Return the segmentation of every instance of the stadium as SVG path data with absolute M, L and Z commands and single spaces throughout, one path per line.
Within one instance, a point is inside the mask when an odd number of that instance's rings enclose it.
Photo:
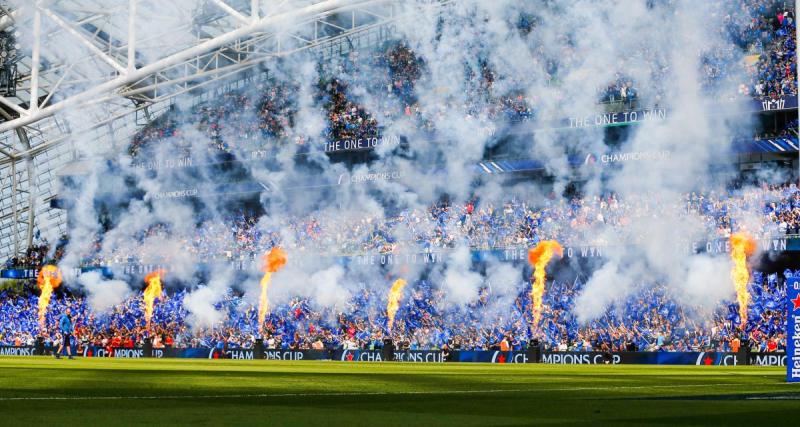
M 0 412 L 24 423 L 79 424 L 318 425 L 745 424 L 788 423 L 800 404 L 800 179 L 795 2 L 780 0 L 495 0 L 0 0 Z

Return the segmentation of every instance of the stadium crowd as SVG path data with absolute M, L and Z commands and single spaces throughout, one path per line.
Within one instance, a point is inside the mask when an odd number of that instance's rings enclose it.
M 540 241 L 554 239 L 567 246 L 604 246 L 612 243 L 640 244 L 650 238 L 647 228 L 641 226 L 655 217 L 674 215 L 683 222 L 693 218 L 704 226 L 697 239 L 723 239 L 738 231 L 745 231 L 759 239 L 800 234 L 800 190 L 795 182 L 786 184 L 684 194 L 682 200 L 670 200 L 656 196 L 620 197 L 612 194 L 602 197 L 575 197 L 571 199 L 547 199 L 533 203 L 514 199 L 497 204 L 476 199 L 464 204 L 439 203 L 426 209 L 403 210 L 384 217 L 360 215 L 358 221 L 343 220 L 336 215 L 349 216 L 346 212 L 335 214 L 319 212 L 304 218 L 285 219 L 281 227 L 259 225 L 259 216 L 240 213 L 213 221 L 199 222 L 190 234 L 177 233 L 163 224 L 154 225 L 116 246 L 104 248 L 100 233 L 91 252 L 83 254 L 82 266 L 100 266 L 169 263 L 169 254 L 152 250 L 154 242 L 164 239 L 177 242 L 199 262 L 259 260 L 267 248 L 280 246 L 295 254 L 322 253 L 338 256 L 353 256 L 374 254 L 438 252 L 466 243 L 472 250 L 487 250 L 531 247 Z M 28 249 L 25 255 L 9 259 L 5 268 L 37 268 L 46 263 L 59 263 L 69 239 L 65 236 L 53 246 L 42 240 Z M 693 242 L 678 242 L 687 246 Z
M 498 203 L 485 202 L 478 198 L 464 204 L 439 203 L 424 209 L 403 210 L 383 217 L 360 215 L 358 221 L 344 220 L 338 216 L 351 217 L 347 212 L 332 213 L 318 212 L 307 217 L 284 219 L 280 227 L 259 225 L 259 216 L 241 213 L 213 221 L 199 222 L 190 234 L 176 233 L 163 224 L 152 226 L 117 246 L 104 248 L 100 234 L 92 252 L 84 254 L 82 266 L 100 266 L 169 263 L 168 254 L 152 250 L 154 242 L 164 239 L 176 241 L 200 262 L 258 260 L 268 248 L 278 245 L 295 254 L 322 253 L 338 256 L 353 256 L 373 254 L 437 252 L 465 244 L 475 251 L 532 247 L 540 241 L 554 239 L 567 246 L 603 246 L 613 243 L 641 244 L 651 237 L 647 225 L 653 218 L 673 216 L 684 223 L 697 222 L 704 228 L 695 237 L 697 241 L 723 239 L 738 231 L 745 231 L 759 239 L 800 234 L 800 190 L 795 182 L 740 189 L 687 193 L 680 199 L 669 199 L 651 195 L 620 197 L 612 194 L 602 197 L 553 198 L 533 202 L 514 200 Z M 66 237 L 52 246 L 43 242 L 30 248 L 25 256 L 9 259 L 6 268 L 37 268 L 44 262 L 56 263 L 61 260 Z M 679 242 L 688 248 L 692 242 Z
M 736 14 L 725 18 L 733 24 L 729 26 L 733 39 L 742 47 L 749 47 L 752 53 L 747 70 L 750 82 L 740 84 L 740 94 L 745 96 L 772 97 L 797 94 L 796 22 L 793 10 L 786 10 L 784 2 L 775 0 L 769 1 L 760 0 L 758 1 L 744 1 Z
M 468 120 L 477 120 L 489 130 L 498 122 L 526 121 L 535 117 L 540 100 L 526 89 L 526 83 L 509 76 L 498 76 L 489 63 L 476 52 L 478 66 L 465 66 L 466 98 L 450 97 L 442 105 L 419 102 L 415 88 L 427 78 L 426 62 L 404 43 L 395 41 L 368 52 L 353 51 L 340 60 L 319 65 L 319 72 L 311 103 L 325 119 L 324 129 L 318 134 L 306 134 L 293 129 L 299 108 L 298 83 L 270 77 L 256 82 L 246 90 L 236 89 L 184 111 L 176 108 L 151 123 L 135 136 L 130 147 L 131 154 L 137 154 L 150 143 L 173 138 L 188 148 L 193 140 L 209 140 L 208 148 L 212 153 L 275 147 L 274 141 L 292 141 L 307 149 L 321 149 L 328 142 L 381 136 L 383 130 L 403 118 L 413 120 L 417 128 L 430 131 L 451 112 L 462 111 Z M 738 7 L 718 7 L 726 12 L 717 31 L 730 42 L 729 47 L 716 49 L 704 54 L 701 73 L 704 87 L 712 94 L 726 100 L 745 97 L 770 98 L 797 94 L 796 22 L 793 8 L 781 0 L 738 0 Z M 612 104 L 607 108 L 627 110 L 664 105 L 668 98 L 659 87 L 640 88 L 634 79 L 619 70 L 614 79 L 598 89 L 598 102 Z M 567 44 L 560 57 L 543 59 L 543 66 L 551 75 L 548 80 L 558 81 L 557 70 L 569 68 L 569 61 L 578 61 L 582 56 Z M 663 82 L 668 68 L 658 52 L 644 48 L 642 52 L 633 54 L 652 66 L 651 82 Z M 729 93 L 727 89 L 738 86 L 738 93 Z M 520 26 L 533 25 L 534 19 L 530 19 Z M 494 83 L 503 80 L 502 90 Z
M 484 249 L 531 245 L 542 239 L 556 239 L 568 245 L 601 245 L 606 243 L 598 229 L 610 227 L 627 242 L 644 238 L 625 226 L 655 212 L 673 209 L 699 214 L 705 220 L 708 237 L 724 237 L 745 225 L 757 236 L 800 233 L 800 218 L 796 186 L 737 192 L 721 191 L 686 195 L 686 210 L 669 201 L 634 196 L 622 201 L 614 195 L 535 204 L 522 200 L 509 200 L 498 205 L 477 200 L 463 205 L 442 205 L 393 213 L 388 219 L 364 217 L 357 224 L 318 213 L 290 221 L 284 231 L 258 228 L 255 214 L 244 213 L 204 224 L 192 235 L 177 236 L 161 225 L 146 230 L 146 237 L 163 236 L 179 239 L 189 251 L 203 259 L 255 259 L 264 247 L 283 245 L 294 251 L 309 250 L 349 255 L 378 251 L 384 253 L 442 249 L 465 240 L 471 248 Z M 343 60 L 320 64 L 314 102 L 327 119 L 325 129 L 319 137 L 323 141 L 350 139 L 378 135 L 383 125 L 405 115 L 418 119 L 421 127 L 431 129 L 445 111 L 462 108 L 473 118 L 524 120 L 534 116 L 536 102 L 522 91 L 500 94 L 491 89 L 498 79 L 489 63 L 479 58 L 477 70 L 466 66 L 467 81 L 473 82 L 470 105 L 443 106 L 426 110 L 416 100 L 415 86 L 426 74 L 426 62 L 403 42 L 390 42 L 372 52 L 351 51 Z M 130 148 L 135 155 L 149 143 L 172 137 L 184 142 L 188 150 L 196 150 L 190 142 L 209 139 L 211 152 L 234 150 L 249 145 L 263 146 L 275 138 L 291 138 L 303 146 L 316 138 L 290 133 L 297 114 L 298 85 L 271 79 L 258 82 L 256 91 L 230 91 L 187 112 L 168 113 L 151 123 L 135 137 Z M 740 96 L 776 96 L 796 93 L 795 10 L 780 0 L 738 0 L 734 7 L 724 7 L 718 31 L 731 42 L 731 49 L 711 52 L 703 65 L 708 86 L 731 87 L 728 78 L 740 78 L 743 74 L 731 68 L 741 66 L 743 52 L 749 54 L 748 82 L 740 82 Z M 640 90 L 630 77 L 621 72 L 599 92 L 601 102 L 629 102 L 638 99 Z M 136 242 L 129 247 L 86 255 L 85 264 L 100 265 L 129 262 L 149 262 Z M 45 245 L 29 249 L 27 256 L 9 261 L 9 265 L 39 265 L 49 248 Z M 764 210 L 758 224 L 739 224 L 734 220 L 753 207 Z M 517 25 L 526 36 L 538 25 L 536 16 L 525 16 Z M 641 53 L 658 65 L 661 61 L 656 52 L 646 50 Z M 367 104 L 353 93 L 372 94 Z M 797 133 L 795 121 L 782 134 Z M 557 73 L 558 63 L 544 67 Z M 564 58 L 574 57 L 576 52 L 566 52 Z M 505 83 L 504 87 L 525 86 Z
M 259 329 L 256 307 L 240 294 L 230 291 L 214 307 L 222 313 L 221 320 L 208 328 L 190 324 L 191 316 L 184 304 L 186 289 L 163 295 L 157 300 L 150 332 L 145 325 L 141 295 L 134 295 L 103 313 L 92 311 L 83 296 L 62 292 L 52 299 L 47 316 L 47 330 L 42 334 L 49 343 L 56 342 L 59 315 L 69 308 L 75 317 L 75 336 L 82 346 L 129 347 L 142 346 L 146 337 L 152 337 L 154 347 L 251 348 L 257 338 L 263 336 L 268 349 L 373 349 L 381 347 L 383 339 L 389 336 L 405 349 L 496 349 L 505 340 L 510 349 L 523 350 L 535 339 L 555 351 L 729 351 L 735 337 L 756 351 L 772 351 L 785 349 L 785 316 L 783 307 L 786 288 L 785 279 L 800 272 L 788 270 L 782 274 L 754 272 L 749 288 L 752 298 L 744 336 L 739 330 L 740 320 L 736 303 L 723 301 L 709 319 L 679 304 L 669 289 L 663 286 L 642 286 L 634 295 L 610 308 L 599 319 L 581 325 L 574 314 L 575 300 L 582 287 L 580 281 L 548 283 L 540 328 L 531 327 L 529 283 L 520 283 L 515 298 L 494 294 L 491 284 L 482 286 L 479 296 L 463 308 L 447 303 L 445 292 L 423 279 L 406 289 L 392 332 L 387 330 L 386 289 L 376 286 L 361 286 L 344 307 L 317 307 L 313 299 L 294 298 L 289 303 L 276 305 L 268 315 L 263 330 Z M 37 318 L 37 297 L 33 295 L 14 295 L 5 292 L 0 295 L 0 345 L 31 345 L 40 333 Z
M 550 198 L 534 201 L 511 199 L 497 204 L 477 198 L 465 204 L 442 203 L 424 208 L 394 212 L 385 218 L 362 215 L 358 221 L 344 221 L 321 212 L 289 220 L 280 230 L 259 224 L 259 215 L 246 213 L 200 223 L 191 234 L 181 235 L 162 224 L 148 228 L 127 246 L 104 248 L 98 235 L 96 250 L 84 255 L 83 266 L 169 262 L 147 254 L 145 240 L 162 237 L 176 241 L 199 260 L 257 260 L 268 247 L 282 246 L 290 253 L 360 254 L 435 251 L 465 244 L 472 249 L 528 248 L 545 239 L 555 239 L 567 246 L 608 244 L 606 235 L 614 235 L 614 241 L 635 244 L 649 237 L 644 227 L 631 227 L 665 212 L 675 212 L 680 219 L 700 218 L 705 239 L 723 238 L 743 229 L 757 238 L 800 233 L 800 191 L 795 183 L 776 186 L 695 192 L 674 200 L 657 195 Z M 530 328 L 530 302 L 525 285 L 511 301 L 493 294 L 491 286 L 482 288 L 480 297 L 465 307 L 450 307 L 442 290 L 425 280 L 408 287 L 393 330 L 387 331 L 384 288 L 367 286 L 352 296 L 346 307 L 318 308 L 313 300 L 300 298 L 273 308 L 262 332 L 269 348 L 376 348 L 388 334 L 408 349 L 490 349 L 505 343 L 514 349 L 523 349 L 535 338 L 553 350 L 729 350 L 739 324 L 737 304 L 723 302 L 710 320 L 686 311 L 665 286 L 647 286 L 588 325 L 580 325 L 574 314 L 575 299 L 583 285 L 577 281 L 548 283 L 541 328 Z M 426 79 L 426 61 L 403 42 L 392 42 L 370 52 L 352 52 L 340 61 L 319 67 L 318 82 L 310 98 L 326 121 L 320 135 L 303 135 L 292 132 L 299 109 L 297 84 L 271 78 L 259 81 L 255 90 L 230 91 L 186 111 L 175 110 L 156 119 L 135 136 L 129 149 L 134 157 L 151 145 L 170 138 L 194 151 L 193 142 L 208 140 L 210 153 L 268 146 L 274 140 L 291 140 L 298 144 L 378 136 L 383 128 L 401 119 L 414 120 L 419 128 L 432 131 L 448 111 L 456 110 L 486 123 L 535 119 L 540 100 L 506 77 L 503 92 L 495 87 L 500 78 L 486 61 L 479 59 L 477 68 L 465 67 L 469 102 L 450 105 L 427 105 L 417 99 L 416 86 Z M 30 345 L 39 334 L 54 343 L 56 315 L 69 307 L 76 316 L 76 335 L 82 344 L 133 348 L 152 335 L 155 346 L 248 348 L 262 333 L 256 320 L 257 309 L 241 295 L 231 290 L 215 307 L 224 313 L 223 320 L 209 328 L 193 327 L 185 304 L 186 289 L 161 296 L 156 306 L 152 332 L 145 328 L 139 294 L 105 312 L 93 312 L 84 296 L 59 290 L 50 305 L 45 332 L 38 329 L 36 294 L 0 293 L 0 345 Z M 720 31 L 726 33 L 736 46 L 706 54 L 703 63 L 703 81 L 709 91 L 738 85 L 738 94 L 717 94 L 726 98 L 797 95 L 796 25 L 794 11 L 778 0 L 738 0 L 734 12 L 721 18 Z M 781 274 L 754 273 L 750 288 L 754 298 L 745 330 L 747 341 L 755 350 L 772 351 L 786 347 L 782 305 L 786 277 L 800 273 L 788 271 Z M 652 106 L 665 98 L 659 88 L 642 88 L 621 69 L 614 80 L 598 90 L 598 101 L 632 107 L 645 98 Z M 6 268 L 35 268 L 60 261 L 67 237 L 52 245 L 43 240 L 6 264 Z M 553 82 L 558 80 L 559 61 L 579 57 L 581 52 L 563 52 L 563 58 L 542 58 Z M 657 51 L 637 53 L 655 63 L 653 73 L 664 73 Z M 534 33 L 536 19 L 524 19 L 520 31 Z M 746 55 L 745 74 L 737 69 Z

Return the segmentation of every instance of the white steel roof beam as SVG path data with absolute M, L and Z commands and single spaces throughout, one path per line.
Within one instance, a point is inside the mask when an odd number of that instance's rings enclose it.
M 136 39 L 136 32 L 137 0 L 129 0 L 128 32 L 127 61 L 127 72 L 131 72 L 135 67 Z
M 21 126 L 25 126 L 52 115 L 68 107 L 81 104 L 94 99 L 99 95 L 112 91 L 164 69 L 172 66 L 260 31 L 277 23 L 300 20 L 308 16 L 314 16 L 330 12 L 343 11 L 379 3 L 385 3 L 387 0 L 363 0 L 359 1 L 345 0 L 327 0 L 321 2 L 277 15 L 269 16 L 242 27 L 161 59 L 130 72 L 117 63 L 115 68 L 121 69 L 121 73 L 118 77 L 88 89 L 80 93 L 67 97 L 60 101 L 38 110 L 34 113 L 0 124 L 0 132 L 4 132 Z M 76 32 L 71 27 L 67 26 L 71 31 Z M 92 44 L 83 39 L 85 43 Z
M 33 112 L 39 109 L 39 104 L 38 100 L 39 92 L 39 77 L 40 59 L 41 37 L 41 11 L 37 8 L 34 13 L 34 20 L 33 27 L 34 39 L 31 63 L 31 86 L 28 112 Z
M 2 31 L 14 24 L 15 20 L 19 15 L 19 11 L 16 9 L 12 11 L 8 12 L 6 8 L 5 13 L 0 19 L 0 31 Z
M 116 60 L 108 55 L 87 38 L 83 36 L 80 32 L 71 26 L 49 9 L 42 7 L 36 7 L 38 9 L 76 39 L 80 43 L 89 49 L 93 53 L 116 70 L 123 75 L 127 73 L 127 69 Z
M 234 18 L 245 24 L 249 24 L 253 22 L 253 19 L 246 17 L 223 1 L 224 0 L 211 0 L 214 4 Z
M 259 0 L 251 0 L 251 19 L 256 20 L 259 18 Z
M 0 104 L 2 104 L 18 113 L 20 116 L 24 116 L 28 115 L 28 112 L 20 107 L 15 103 L 8 98 L 1 96 L 0 97 Z

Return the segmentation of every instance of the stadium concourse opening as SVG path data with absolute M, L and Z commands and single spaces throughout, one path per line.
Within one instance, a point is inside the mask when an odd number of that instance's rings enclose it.
M 614 424 L 752 422 L 784 419 L 800 393 L 788 383 L 800 381 L 800 217 L 796 19 L 795 2 L 776 0 L 707 1 L 615 0 L 479 1 L 324 0 L 0 1 L 0 411 L 49 422 L 135 422 L 311 423 L 313 414 L 328 424 L 392 423 L 504 425 L 595 420 Z M 252 411 L 271 405 L 274 421 Z M 113 402 L 118 418 L 99 415 Z M 44 401 L 53 414 L 31 413 Z

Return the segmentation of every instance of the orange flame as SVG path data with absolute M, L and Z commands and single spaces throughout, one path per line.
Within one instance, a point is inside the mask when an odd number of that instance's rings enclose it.
M 739 307 L 740 322 L 740 326 L 744 329 L 748 319 L 747 309 L 750 301 L 750 295 L 747 288 L 750 278 L 750 274 L 747 263 L 747 257 L 751 256 L 756 250 L 757 244 L 755 240 L 749 235 L 745 233 L 735 233 L 730 236 L 731 254 L 731 258 L 733 262 L 733 267 L 731 271 L 731 276 L 735 285 Z
M 45 265 L 39 272 L 37 278 L 37 284 L 41 291 L 38 301 L 38 316 L 40 331 L 44 333 L 45 327 L 45 317 L 48 306 L 50 302 L 53 290 L 61 284 L 62 280 L 62 275 L 60 270 L 57 266 L 51 265 Z
M 162 268 L 146 275 L 144 279 L 147 285 L 144 291 L 143 297 L 145 305 L 145 318 L 148 330 L 150 329 L 154 306 L 155 299 L 161 297 L 162 293 L 162 287 L 161 278 L 166 272 Z
M 393 284 L 390 291 L 387 306 L 387 313 L 388 319 L 387 326 L 389 333 L 392 330 L 396 314 L 399 308 L 403 290 L 407 283 L 405 279 L 397 279 Z
M 533 248 L 529 250 L 528 255 L 529 263 L 534 267 L 532 289 L 530 294 L 532 301 L 533 323 L 537 328 L 541 317 L 543 296 L 545 288 L 546 276 L 545 269 L 555 253 L 560 257 L 563 257 L 563 248 L 557 241 L 553 240 L 542 241 Z
M 263 262 L 262 271 L 264 271 L 264 275 L 260 281 L 261 293 L 260 292 L 258 319 L 259 319 L 259 325 L 263 325 L 269 307 L 268 294 L 268 290 L 272 274 L 280 270 L 287 262 L 287 254 L 279 247 L 273 247 L 263 258 Z

